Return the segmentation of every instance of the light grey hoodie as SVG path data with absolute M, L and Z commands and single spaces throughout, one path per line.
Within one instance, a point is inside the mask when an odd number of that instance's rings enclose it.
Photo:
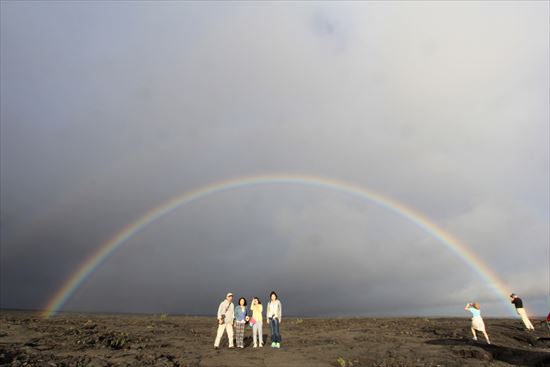
M 275 317 L 280 321 L 278 322 L 282 321 L 282 307 L 281 303 L 278 299 L 274 301 L 270 301 L 267 306 L 267 308 L 266 315 L 268 319 L 271 318 Z

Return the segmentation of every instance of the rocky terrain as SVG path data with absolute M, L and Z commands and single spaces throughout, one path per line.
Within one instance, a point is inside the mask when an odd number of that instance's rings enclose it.
M 225 335 L 220 350 L 213 349 L 216 326 L 214 317 L 174 316 L 170 315 L 62 314 L 46 320 L 31 312 L 0 311 L 0 366 L 261 366 L 332 366 L 336 367 L 371 366 L 550 366 L 550 332 L 541 318 L 532 320 L 536 328 L 534 332 L 525 332 L 519 319 L 484 319 L 493 344 L 487 345 L 481 336 L 477 342 L 471 339 L 469 318 L 349 318 L 316 319 L 286 318 L 281 325 L 283 341 L 281 349 L 263 348 L 254 349 L 251 345 L 251 329 L 246 329 L 245 349 L 228 349 Z M 268 342 L 269 328 L 264 323 L 264 336 Z

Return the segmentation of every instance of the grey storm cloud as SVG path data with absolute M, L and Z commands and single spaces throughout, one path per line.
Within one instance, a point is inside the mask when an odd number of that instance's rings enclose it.
M 0 307 L 41 309 L 88 257 L 122 229 L 165 201 L 200 187 L 231 178 L 266 173 L 293 173 L 339 179 L 380 193 L 427 216 L 443 230 L 465 243 L 510 289 L 523 297 L 531 313 L 546 314 L 549 285 L 549 23 L 547 2 L 262 3 L 134 2 L 1 2 L 0 231 L 1 248 Z M 510 311 L 477 273 L 440 241 L 400 215 L 366 200 L 317 187 L 267 184 L 216 193 L 173 211 L 132 237 L 90 275 L 64 306 L 65 310 L 210 314 L 227 290 L 250 297 L 277 290 L 289 314 L 302 315 L 461 315 L 464 302 L 479 299 L 488 315 L 508 315 Z

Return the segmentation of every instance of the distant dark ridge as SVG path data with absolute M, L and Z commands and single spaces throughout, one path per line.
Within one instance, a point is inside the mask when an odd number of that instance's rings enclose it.
M 196 316 L 200 317 L 215 316 L 215 312 L 208 314 L 198 314 L 176 313 L 158 312 L 154 313 L 136 312 L 124 312 L 102 311 L 97 311 L 67 310 L 65 311 L 61 311 L 56 313 L 56 315 L 75 315 L 79 314 L 102 315 L 141 316 L 151 316 L 160 315 L 164 314 L 172 316 Z M 17 312 L 40 313 L 44 313 L 46 310 L 30 309 L 4 308 L 0 308 L 0 312 Z
M 170 317 L 215 317 L 215 313 L 204 314 L 170 313 L 159 312 L 155 313 L 131 312 L 117 312 L 95 311 L 79 311 L 69 310 L 67 311 L 62 311 L 56 314 L 57 317 L 80 315 L 113 316 L 112 315 L 139 317 L 159 317 L 164 314 Z M 351 316 L 347 315 L 343 316 L 314 316 L 292 315 L 285 315 L 284 318 L 289 319 L 334 320 L 365 319 L 429 319 L 434 320 L 455 319 L 459 319 L 469 320 L 468 316 L 461 317 L 456 315 L 450 316 L 442 316 L 440 315 L 432 316 Z M 11 312 L 15 313 L 19 312 L 23 313 L 42 314 L 44 310 L 30 309 L 4 308 L 0 308 L 0 313 L 4 312 L 7 313 Z M 521 322 L 520 318 L 508 317 L 484 317 L 484 320 L 516 320 Z M 546 316 L 530 316 L 530 319 L 538 323 L 546 320 Z
M 34 312 L 39 313 L 43 312 L 42 310 L 34 309 L 15 308 L 0 308 L 0 312 Z

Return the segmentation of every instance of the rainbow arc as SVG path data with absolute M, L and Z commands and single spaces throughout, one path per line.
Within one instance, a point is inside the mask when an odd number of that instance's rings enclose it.
M 481 277 L 508 307 L 507 288 L 494 272 L 466 245 L 440 227 L 421 213 L 395 200 L 357 185 L 326 177 L 290 174 L 266 174 L 234 178 L 206 185 L 172 198 L 166 202 L 146 212 L 135 221 L 123 228 L 109 240 L 98 247 L 97 251 L 88 257 L 55 294 L 44 308 L 43 317 L 48 318 L 60 311 L 68 300 L 87 278 L 103 264 L 116 250 L 146 227 L 177 209 L 213 194 L 250 187 L 272 184 L 310 186 L 343 193 L 359 199 L 365 200 L 400 215 L 414 224 L 436 239 L 461 259 Z

